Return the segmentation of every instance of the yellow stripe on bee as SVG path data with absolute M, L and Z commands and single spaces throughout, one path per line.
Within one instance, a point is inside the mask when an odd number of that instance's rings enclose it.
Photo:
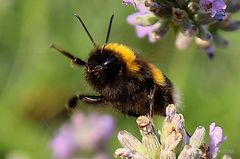
M 148 65 L 150 69 L 152 75 L 155 82 L 160 85 L 165 85 L 165 79 L 163 73 L 154 65 L 149 63 Z
M 132 50 L 126 46 L 121 44 L 115 43 L 111 43 L 107 44 L 104 48 L 104 49 L 110 50 L 116 54 L 126 63 L 127 67 L 127 68 L 130 72 L 135 73 L 139 70 L 141 66 L 136 62 L 136 56 L 133 50 Z

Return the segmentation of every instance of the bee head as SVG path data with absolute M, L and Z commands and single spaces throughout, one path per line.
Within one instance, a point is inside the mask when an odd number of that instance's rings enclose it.
M 103 86 L 110 83 L 114 81 L 117 76 L 119 75 L 121 68 L 121 61 L 113 54 L 107 50 L 95 50 L 90 56 L 87 63 L 86 67 L 86 71 L 87 77 L 90 82 L 95 85 Z
M 87 28 L 82 20 L 79 15 L 75 15 L 81 24 L 88 36 L 92 43 L 94 47 L 94 49 L 91 54 L 85 66 L 86 66 L 86 75 L 89 82 L 96 87 L 100 87 L 104 86 L 109 83 L 113 82 L 119 73 L 121 69 L 121 66 L 120 61 L 116 56 L 112 54 L 110 50 L 109 51 L 105 49 L 104 50 L 105 45 L 103 47 L 99 48 L 96 44 Z M 106 45 L 108 42 L 112 24 L 113 19 L 114 15 L 112 15 L 109 22 L 108 29 L 105 41 Z

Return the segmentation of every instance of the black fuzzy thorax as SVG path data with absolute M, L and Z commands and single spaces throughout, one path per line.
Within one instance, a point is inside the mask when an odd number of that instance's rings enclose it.
M 104 97 L 106 101 L 112 103 L 114 107 L 123 113 L 128 115 L 135 116 L 144 115 L 149 114 L 150 110 L 150 100 L 149 96 L 155 86 L 155 92 L 153 98 L 154 103 L 153 108 L 154 114 L 158 114 L 165 115 L 165 109 L 168 104 L 174 104 L 173 95 L 173 86 L 170 80 L 164 75 L 165 81 L 165 85 L 160 85 L 156 83 L 152 76 L 150 68 L 146 62 L 137 57 L 136 62 L 141 66 L 138 72 L 134 73 L 130 72 L 127 67 L 126 63 L 116 54 L 110 50 L 105 50 L 97 49 L 92 52 L 89 57 L 88 64 L 91 65 L 102 63 L 108 59 L 112 59 L 114 61 L 111 66 L 104 74 L 104 75 L 97 78 L 92 75 L 86 70 L 86 77 L 91 86 Z

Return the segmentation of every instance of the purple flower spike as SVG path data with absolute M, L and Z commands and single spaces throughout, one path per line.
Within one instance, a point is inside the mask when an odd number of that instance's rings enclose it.
M 210 16 L 213 17 L 218 20 L 222 20 L 225 16 L 226 15 L 222 13 L 224 12 L 225 14 L 226 5 L 224 1 L 222 0 L 200 0 L 200 5 L 201 9 L 205 11 L 205 12 L 209 12 L 211 13 Z M 218 17 L 215 17 L 216 15 Z
M 213 122 L 210 126 L 210 133 L 209 131 L 210 139 L 210 153 L 212 158 L 216 158 L 217 156 L 217 154 L 220 148 L 221 143 L 222 143 L 227 139 L 226 135 L 224 138 L 223 136 L 223 132 L 222 128 L 218 126 L 214 123 Z

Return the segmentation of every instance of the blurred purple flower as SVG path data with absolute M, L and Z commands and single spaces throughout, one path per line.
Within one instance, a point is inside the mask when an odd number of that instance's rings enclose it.
M 55 136 L 51 142 L 50 147 L 52 148 L 54 156 L 57 159 L 68 159 L 73 156 L 77 152 L 83 150 L 87 150 L 94 153 L 98 152 L 99 154 L 99 150 L 102 154 L 105 154 L 105 147 L 108 140 L 112 134 L 114 130 L 114 121 L 112 117 L 107 115 L 99 115 L 93 114 L 86 116 L 84 114 L 78 113 L 73 115 L 70 122 L 65 124 L 60 130 L 58 134 Z
M 209 145 L 210 153 L 212 158 L 216 158 L 217 156 L 217 154 L 220 148 L 221 143 L 222 143 L 227 139 L 226 135 L 224 138 L 223 136 L 223 132 L 222 128 L 218 126 L 214 123 L 213 122 L 210 126 L 210 130 L 209 134 L 210 138 L 210 147 Z
M 59 159 L 66 159 L 70 157 L 75 150 L 75 143 L 71 130 L 71 128 L 66 125 L 64 126 L 63 126 L 57 135 L 51 142 L 51 145 L 50 145 L 53 150 L 54 156 Z
M 213 17 L 217 18 L 218 19 L 223 19 L 225 16 L 225 12 L 224 10 L 226 9 L 226 5 L 224 1 L 222 0 L 200 0 L 200 5 L 201 9 L 202 9 L 207 12 L 211 12 L 210 16 Z
M 98 154 L 96 156 L 95 155 L 93 159 L 109 159 L 109 156 L 105 153 L 102 153 Z

